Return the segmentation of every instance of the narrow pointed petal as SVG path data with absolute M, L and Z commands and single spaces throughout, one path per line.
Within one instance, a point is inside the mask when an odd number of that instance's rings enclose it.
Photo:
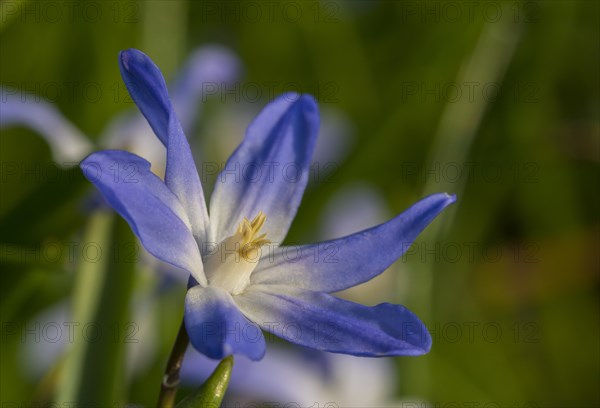
M 203 285 L 207 284 L 198 247 L 190 229 L 190 224 L 186 213 L 176 197 L 159 178 L 150 171 L 150 163 L 140 157 L 125 151 L 107 150 L 91 154 L 81 164 L 82 172 L 99 190 L 112 207 L 127 221 L 146 249 L 153 255 L 163 261 L 188 271 Z
M 289 285 L 306 289 L 330 292 L 339 291 L 370 280 L 381 273 L 402 256 L 425 227 L 446 207 L 455 201 L 455 197 L 441 193 L 429 196 L 414 205 L 393 219 L 381 225 L 341 238 L 321 243 L 294 247 L 280 247 L 275 250 L 274 256 L 266 256 L 262 259 L 251 277 L 251 284 Z
M 50 103 L 40 100 L 38 96 L 24 94 L 14 89 L 1 87 L 0 91 L 1 101 L 0 128 L 12 126 L 22 126 L 32 129 L 45 139 L 50 146 L 54 160 L 61 166 L 74 166 L 86 156 L 92 149 L 93 145 L 88 138 L 67 119 Z
M 165 182 L 169 188 L 179 199 L 189 216 L 194 236 L 198 237 L 201 242 L 205 242 L 208 229 L 208 216 L 202 188 L 188 142 L 168 96 L 167 89 L 163 76 L 159 69 L 150 58 L 140 51 L 132 49 L 121 52 L 119 60 L 122 76 L 130 94 L 140 110 L 158 137 L 167 148 L 167 160 Z
M 229 293 L 219 288 L 194 286 L 188 290 L 185 301 L 185 310 L 184 319 L 187 331 L 193 346 L 202 353 L 213 359 L 221 359 L 232 354 L 242 354 L 253 360 L 260 360 L 265 354 L 266 346 L 264 337 L 258 326 L 248 320 L 239 310 Z
M 409 355 L 420 355 L 428 352 L 431 346 L 431 338 L 425 326 L 414 314 L 403 306 L 383 303 L 373 307 L 369 307 L 333 297 L 324 293 L 283 286 L 260 285 L 253 287 L 234 299 L 245 315 L 258 324 L 265 330 L 296 344 L 324 351 L 371 357 Z
M 284 94 L 266 106 L 248 128 L 244 140 L 229 159 L 224 169 L 218 177 L 210 203 L 211 223 L 211 238 L 217 242 L 232 234 L 243 217 L 252 218 L 261 210 L 268 216 L 263 231 L 271 242 L 278 243 L 283 240 L 295 215 L 308 180 L 309 168 L 319 126 L 319 120 L 316 102 L 309 95 Z
M 119 59 L 119 63 L 121 74 L 129 93 L 141 112 L 146 118 L 151 127 L 157 136 L 165 146 L 168 146 L 170 136 L 169 131 L 169 124 L 170 118 L 173 114 L 172 105 L 169 99 L 164 78 L 159 69 L 149 57 L 140 51 L 135 49 L 129 49 L 120 52 Z

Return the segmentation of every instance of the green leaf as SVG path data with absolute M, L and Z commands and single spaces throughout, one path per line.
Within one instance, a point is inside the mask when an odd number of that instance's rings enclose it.
M 127 343 L 137 340 L 127 337 L 127 329 L 135 326 L 135 322 L 129 321 L 129 307 L 134 284 L 135 266 L 134 257 L 130 256 L 136 248 L 136 241 L 127 223 L 112 212 L 99 211 L 91 216 L 87 232 L 84 238 L 86 243 L 95 248 L 95 252 L 90 250 L 87 258 L 78 267 L 73 297 L 73 319 L 79 330 L 68 353 L 63 370 L 57 399 L 59 403 L 75 402 L 79 405 L 90 406 L 117 406 L 123 403 L 125 376 L 125 356 Z
M 213 373 L 202 386 L 182 400 L 175 408 L 218 408 L 223 399 L 229 383 L 233 366 L 233 356 L 228 356 L 220 362 Z

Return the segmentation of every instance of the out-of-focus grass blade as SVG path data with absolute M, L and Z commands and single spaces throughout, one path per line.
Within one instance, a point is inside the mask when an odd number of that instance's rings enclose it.
M 471 55 L 465 62 L 456 79 L 456 83 L 468 83 L 501 84 L 507 68 L 511 61 L 522 34 L 522 27 L 508 18 L 496 24 L 486 23 L 482 28 L 479 38 Z M 442 114 L 438 129 L 431 148 L 429 163 L 440 163 L 444 165 L 451 163 L 465 163 L 474 140 L 490 104 L 485 97 L 479 95 L 473 100 L 464 97 L 455 103 L 447 103 Z M 442 239 L 452 223 L 457 208 L 460 204 L 466 181 L 457 184 L 446 179 L 440 180 L 429 179 L 424 187 L 423 196 L 437 192 L 457 193 L 458 201 L 454 207 L 447 210 L 440 219 L 427 228 L 420 236 L 420 241 L 433 246 Z M 413 304 L 425 305 L 424 309 L 418 311 L 418 315 L 426 322 L 434 321 L 432 312 L 435 308 L 434 283 L 434 270 L 444 264 L 429 262 L 411 265 L 417 271 L 411 292 Z M 420 379 L 413 385 L 425 396 L 434 388 L 431 384 L 433 370 L 423 365 L 413 367 L 411 378 Z
M 122 403 L 123 384 L 125 380 L 124 354 L 127 343 L 136 339 L 129 337 L 128 309 L 134 281 L 135 259 L 131 255 L 136 251 L 136 241 L 128 225 L 120 218 L 109 212 L 98 212 L 91 217 L 84 241 L 98 250 L 96 256 L 90 253 L 78 269 L 73 297 L 73 319 L 81 334 L 75 338 L 62 373 L 58 395 L 58 403 L 75 402 L 79 405 L 90 406 L 116 406 Z
M 223 399 L 229 383 L 233 366 L 233 356 L 228 356 L 220 362 L 213 373 L 202 386 L 182 400 L 175 408 L 206 408 L 219 407 Z

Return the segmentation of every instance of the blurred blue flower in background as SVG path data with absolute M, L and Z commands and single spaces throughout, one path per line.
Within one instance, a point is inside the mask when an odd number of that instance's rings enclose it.
M 272 344 L 268 349 L 263 359 L 259 362 L 239 359 L 232 374 L 223 407 L 235 407 L 255 401 L 265 401 L 264 405 L 283 406 L 289 405 L 305 407 L 317 406 L 346 407 L 393 407 L 401 405 L 393 398 L 398 380 L 393 362 L 389 359 L 365 359 L 353 356 L 320 352 L 308 349 L 290 348 Z M 216 367 L 217 362 L 209 359 L 190 347 L 187 352 L 181 370 L 181 377 L 183 385 L 195 387 L 209 376 Z
M 318 130 L 318 112 L 314 98 L 286 93 L 265 107 L 248 129 L 245 139 L 228 161 L 216 184 L 210 203 L 210 223 L 201 184 L 190 149 L 167 92 L 166 85 L 158 67 L 142 52 L 131 49 L 120 54 L 121 71 L 130 94 L 167 150 L 165 182 L 150 171 L 150 162 L 126 151 L 111 150 L 94 153 L 82 162 L 83 173 L 100 190 L 111 205 L 125 218 L 148 251 L 161 260 L 188 271 L 192 275 L 185 305 L 185 325 L 194 347 L 211 358 L 222 358 L 231 354 L 242 354 L 253 360 L 260 360 L 265 352 L 265 338 L 257 326 L 291 342 L 321 350 L 364 356 L 419 355 L 429 351 L 431 339 L 425 327 L 415 315 L 401 305 L 382 304 L 370 308 L 328 295 L 369 280 L 383 271 L 403 253 L 422 230 L 455 198 L 446 194 L 431 195 L 390 221 L 359 233 L 322 244 L 288 247 L 278 245 L 284 238 L 295 214 L 308 179 L 308 170 Z M 276 170 L 263 177 L 255 170 L 281 164 L 295 166 L 296 176 Z M 333 259 L 314 259 L 323 244 L 335 251 Z M 240 168 L 255 171 L 240 178 Z M 263 255 L 262 247 L 273 248 L 268 257 Z M 296 255 L 289 260 L 290 248 Z
M 45 376 L 51 375 L 54 371 L 62 369 L 68 355 L 72 353 L 76 335 L 72 332 L 67 335 L 63 335 L 63 330 L 70 325 L 78 326 L 69 300 L 62 300 L 51 305 L 32 317 L 30 323 L 32 327 L 44 327 L 46 335 L 33 342 L 23 342 L 19 351 L 19 356 L 23 364 L 21 368 L 25 377 L 33 381 L 38 381 Z M 126 371 L 125 381 L 129 382 L 136 376 L 144 372 L 153 362 L 159 347 L 158 341 L 159 333 L 156 312 L 153 308 L 156 297 L 146 296 L 143 291 L 139 291 L 131 305 L 132 322 L 128 324 L 133 325 L 136 333 L 134 341 L 126 341 L 126 362 L 124 366 Z
M 14 126 L 22 126 L 32 129 L 48 142 L 57 165 L 66 166 L 77 164 L 95 149 L 91 138 L 87 136 L 66 118 L 60 112 L 52 103 L 42 100 L 36 95 L 23 93 L 14 89 L 2 87 L 0 91 L 2 115 L 0 115 L 0 128 Z M 234 82 L 240 74 L 241 65 L 236 55 L 226 48 L 216 45 L 208 45 L 196 49 L 190 56 L 172 82 L 170 88 L 173 103 L 185 132 L 191 132 L 200 116 L 205 84 L 225 84 Z M 151 128 L 139 113 L 127 111 L 114 118 L 106 127 L 98 138 L 98 147 L 103 148 L 116 148 L 130 150 L 151 162 L 155 172 L 164 173 L 164 147 L 152 134 Z

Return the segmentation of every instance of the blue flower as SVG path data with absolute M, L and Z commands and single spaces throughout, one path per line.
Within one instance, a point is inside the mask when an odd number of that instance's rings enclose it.
M 150 171 L 150 162 L 126 151 L 106 150 L 91 154 L 81 164 L 84 174 L 101 192 L 112 207 L 125 218 L 148 251 L 161 260 L 188 271 L 192 276 L 185 300 L 184 322 L 193 347 L 209 357 L 219 359 L 231 354 L 242 354 L 253 360 L 262 359 L 267 343 L 261 329 L 297 344 L 325 351 L 364 356 L 420 355 L 430 350 L 431 339 L 423 323 L 404 306 L 385 303 L 369 307 L 337 298 L 329 294 L 363 283 L 378 275 L 399 258 L 422 230 L 455 198 L 446 194 L 432 194 L 388 222 L 349 236 L 317 244 L 290 247 L 280 246 L 295 215 L 308 180 L 309 167 L 319 125 L 316 101 L 309 95 L 284 94 L 266 106 L 249 127 L 242 142 L 229 159 L 218 178 L 208 208 L 198 173 L 187 141 L 168 95 L 164 79 L 158 67 L 141 51 L 130 49 L 121 53 L 119 59 L 122 76 L 133 99 L 166 149 L 167 160 L 164 181 Z

